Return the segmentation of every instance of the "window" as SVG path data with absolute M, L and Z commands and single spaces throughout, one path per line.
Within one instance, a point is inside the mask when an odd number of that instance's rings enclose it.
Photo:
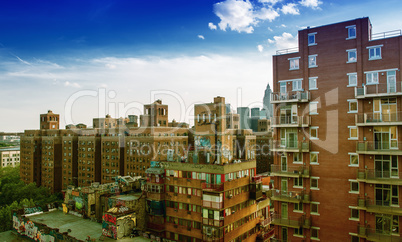
M 311 227 L 311 239 L 319 239 L 319 228 L 315 227 Z
M 351 215 L 350 219 L 353 220 L 359 220 L 359 210 L 355 208 L 351 208 Z
M 357 73 L 351 73 L 347 74 L 348 76 L 348 82 L 349 80 L 348 86 L 357 86 Z
M 356 126 L 348 126 L 349 130 L 349 136 L 348 140 L 357 140 L 358 138 L 358 131 Z
M 360 240 L 358 236 L 353 236 L 352 234 L 351 238 L 351 242 L 359 242 Z
M 308 44 L 309 46 L 318 44 L 316 42 L 315 35 L 318 33 L 314 32 L 316 33 L 312 33 L 308 34 Z
M 313 115 L 318 114 L 317 110 L 318 108 L 318 102 L 310 102 L 309 107 L 309 109 L 310 113 L 308 114 Z
M 290 70 L 295 70 L 299 69 L 299 61 L 300 57 L 295 57 L 297 58 L 290 58 L 288 59 L 290 63 Z
M 294 187 L 303 187 L 303 178 L 294 178 Z
M 293 162 L 296 163 L 302 163 L 303 159 L 303 153 L 293 153 Z
M 380 214 L 375 216 L 376 226 L 375 224 L 376 232 L 376 233 L 381 234 L 395 234 L 399 235 L 399 216 L 397 215 L 392 215 Z
M 310 152 L 310 164 L 318 164 L 318 152 Z
M 348 193 L 359 193 L 359 182 L 355 180 L 349 180 L 350 184 L 350 192 Z
M 356 26 L 354 25 L 350 26 L 348 26 L 346 27 L 348 31 L 348 35 L 347 39 L 352 39 L 356 38 Z
M 303 212 L 303 204 L 301 203 L 295 203 L 294 206 L 294 212 Z
M 316 67 L 317 67 L 317 64 L 316 59 L 317 55 L 309 55 L 308 60 L 309 68 Z
M 348 113 L 357 113 L 358 109 L 358 103 L 356 99 L 349 99 L 351 100 L 347 100 L 349 104 L 349 109 Z
M 381 53 L 381 49 L 382 45 L 377 46 L 367 47 L 367 48 L 369 52 L 369 60 L 377 60 L 382 58 Z
M 310 127 L 310 139 L 313 139 L 317 140 L 318 138 L 318 127 Z
M 399 194 L 398 189 L 399 189 L 397 185 L 376 184 L 375 187 L 375 204 L 378 206 L 387 206 L 385 207 L 394 206 L 399 206 Z
M 371 73 L 366 73 L 366 83 L 367 85 L 374 84 L 378 84 L 378 72 L 369 72 Z
M 315 215 L 319 215 L 318 208 L 319 202 L 311 202 L 311 211 L 310 213 Z
M 310 189 L 317 190 L 319 190 L 318 186 L 318 182 L 319 178 L 317 177 L 311 177 L 310 182 L 311 182 L 310 185 Z
M 347 50 L 348 55 L 348 59 L 347 63 L 349 63 L 356 62 L 357 60 L 357 53 L 356 49 L 349 49 L 351 50 Z
M 317 87 L 317 77 L 310 77 L 309 80 L 309 90 L 315 90 L 319 89 Z
M 303 228 L 301 227 L 299 228 L 295 228 L 294 231 L 294 236 L 303 236 Z
M 292 84 L 293 90 L 294 91 L 301 91 L 302 89 L 302 81 L 301 79 L 299 80 L 293 80 Z
M 359 164 L 358 154 L 354 153 L 349 153 L 350 159 L 350 165 L 348 166 L 358 166 Z

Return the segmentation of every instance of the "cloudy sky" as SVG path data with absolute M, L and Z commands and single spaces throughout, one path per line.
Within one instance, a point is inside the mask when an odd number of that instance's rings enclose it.
M 0 131 L 20 131 L 39 128 L 39 115 L 50 109 L 61 115 L 61 128 L 67 123 L 85 123 L 92 126 L 92 118 L 109 113 L 113 118 L 142 113 L 142 105 L 159 98 L 169 105 L 169 118 L 188 122 L 195 103 L 211 102 L 214 96 L 224 96 L 233 107 L 242 106 L 254 107 L 260 105 L 267 84 L 272 82 L 272 70 L 271 59 L 276 50 L 297 47 L 297 30 L 310 26 L 318 26 L 368 16 L 373 24 L 374 33 L 402 29 L 402 2 L 398 0 L 360 0 L 356 1 L 338 0 L 244 0 L 158 0 L 136 1 L 123 0 L 59 1 L 35 1 L 3 0 L 0 9 Z

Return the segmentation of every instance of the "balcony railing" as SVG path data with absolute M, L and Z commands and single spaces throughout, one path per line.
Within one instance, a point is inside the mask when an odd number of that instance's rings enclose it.
M 210 184 L 205 182 L 203 183 L 202 184 L 202 189 L 208 191 L 223 191 L 224 189 L 224 183 L 218 184 Z
M 401 30 L 392 30 L 394 31 L 390 31 L 378 33 L 372 34 L 370 40 L 375 40 L 387 38 L 400 36 L 401 34 Z
M 265 231 L 262 231 L 261 234 L 258 235 L 256 240 L 257 242 L 261 242 L 270 241 L 269 239 L 275 235 L 275 229 L 273 228 L 271 228 Z
M 358 170 L 357 173 L 357 180 L 369 183 L 378 183 L 383 184 L 398 185 L 402 185 L 402 173 L 397 170 L 391 171 L 386 171 L 370 169 L 365 169 L 367 170 Z
M 380 126 L 389 125 L 398 125 L 402 124 L 402 112 L 394 112 L 390 113 L 384 113 L 386 114 L 378 113 L 371 113 L 357 114 L 356 117 L 356 125 L 359 126 L 367 126 L 382 125 Z
M 356 147 L 356 152 L 360 154 L 387 154 L 392 155 L 390 154 L 398 155 L 402 155 L 402 142 L 397 143 L 396 139 L 391 141 L 384 142 L 374 141 L 358 141 Z
M 280 201 L 297 203 L 304 202 L 310 202 L 310 194 L 306 193 L 303 191 L 287 191 L 277 190 L 273 190 L 272 197 L 271 199 L 274 200 Z
M 310 173 L 310 169 L 309 167 L 301 166 L 291 166 L 285 165 L 287 166 L 277 165 L 271 165 L 271 175 L 274 176 L 293 177 L 298 177 L 302 176 L 305 177 L 309 177 Z
M 401 242 L 402 238 L 399 236 L 399 232 L 395 234 L 391 234 L 391 231 L 377 231 L 374 229 L 367 226 L 358 226 L 358 235 L 361 237 L 367 238 L 368 241 L 373 241 L 384 242 L 382 241 L 391 242 Z
M 272 220 L 272 217 L 267 217 L 269 218 L 261 219 L 260 221 L 260 225 L 264 227 L 269 226 L 267 225 L 271 224 Z
M 389 201 L 377 200 L 373 200 L 365 198 L 358 198 L 358 206 L 360 209 L 364 209 L 368 211 L 369 212 L 378 213 L 382 213 L 398 215 L 402 215 L 402 208 L 399 207 L 399 205 L 391 205 L 391 198 Z
M 272 143 L 272 151 L 275 152 L 309 152 L 309 141 L 293 141 L 287 140 L 283 142 L 284 141 L 278 140 L 274 140 Z
M 212 242 L 223 242 L 224 240 L 224 238 L 217 238 L 212 235 L 204 234 L 203 235 L 203 241 Z
M 222 220 L 216 220 L 207 218 L 203 218 L 203 224 L 206 225 L 217 227 L 220 227 L 224 225 L 224 221 L 222 217 Z
M 299 50 L 299 48 L 298 47 L 294 47 L 292 48 L 291 48 L 279 50 L 276 51 L 276 55 L 281 55 L 293 53 L 297 53 Z
M 303 224 L 303 217 L 286 216 L 286 217 L 283 216 L 279 214 L 273 214 L 272 220 L 271 224 L 282 226 L 290 227 L 295 228 L 300 228 Z
M 392 85 L 391 85 L 387 83 L 383 83 L 372 85 L 367 85 L 360 87 L 355 87 L 355 97 L 358 98 L 368 98 L 384 96 L 393 96 L 402 95 L 401 86 L 402 82 L 396 82 L 396 84 Z
M 276 116 L 272 118 L 272 121 L 271 126 L 274 127 L 308 127 L 310 124 L 310 116 Z
M 291 102 L 308 102 L 310 98 L 310 93 L 307 91 L 292 91 L 290 92 L 282 93 L 278 92 L 274 93 L 271 93 L 271 103 Z
M 217 202 L 207 201 L 203 200 L 203 206 L 205 207 L 217 209 L 222 209 L 223 207 L 223 202 Z

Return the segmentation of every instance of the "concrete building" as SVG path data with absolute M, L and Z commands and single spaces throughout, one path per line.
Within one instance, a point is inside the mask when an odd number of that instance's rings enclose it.
M 273 149 L 276 153 L 271 171 L 274 176 L 275 190 L 272 197 L 276 212 L 271 223 L 275 225 L 276 238 L 282 241 L 308 241 L 312 240 L 331 241 L 400 241 L 401 202 L 401 175 L 399 171 L 402 147 L 400 110 L 401 94 L 401 67 L 402 39 L 400 30 L 377 34 L 372 34 L 372 27 L 368 18 L 360 18 L 354 20 L 301 30 L 298 34 L 298 49 L 278 51 L 273 58 L 273 69 L 274 91 L 271 96 L 271 101 L 275 106 L 275 112 L 272 124 L 274 131 Z
M 1 148 L 0 151 L 0 167 L 7 167 L 9 166 L 14 167 L 20 164 L 20 148 L 18 147 L 11 147 L 7 148 Z
M 249 119 L 250 115 L 250 109 L 247 107 L 238 107 L 237 110 L 237 114 L 239 115 L 240 121 L 240 129 L 250 129 Z

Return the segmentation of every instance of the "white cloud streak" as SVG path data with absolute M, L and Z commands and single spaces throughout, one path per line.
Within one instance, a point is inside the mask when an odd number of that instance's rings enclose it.
M 281 10 L 285 15 L 289 14 L 294 15 L 299 15 L 300 13 L 298 7 L 297 9 L 297 4 L 291 3 L 287 3 L 289 4 L 283 5 Z
M 211 22 L 208 24 L 208 27 L 212 30 L 216 30 L 217 28 L 217 26 Z
M 198 35 L 198 38 L 204 40 L 206 38 L 202 35 Z
M 309 7 L 316 10 L 322 9 L 318 6 L 320 5 L 324 2 L 317 0 L 302 0 L 298 3 L 301 3 L 299 4 L 305 7 Z

